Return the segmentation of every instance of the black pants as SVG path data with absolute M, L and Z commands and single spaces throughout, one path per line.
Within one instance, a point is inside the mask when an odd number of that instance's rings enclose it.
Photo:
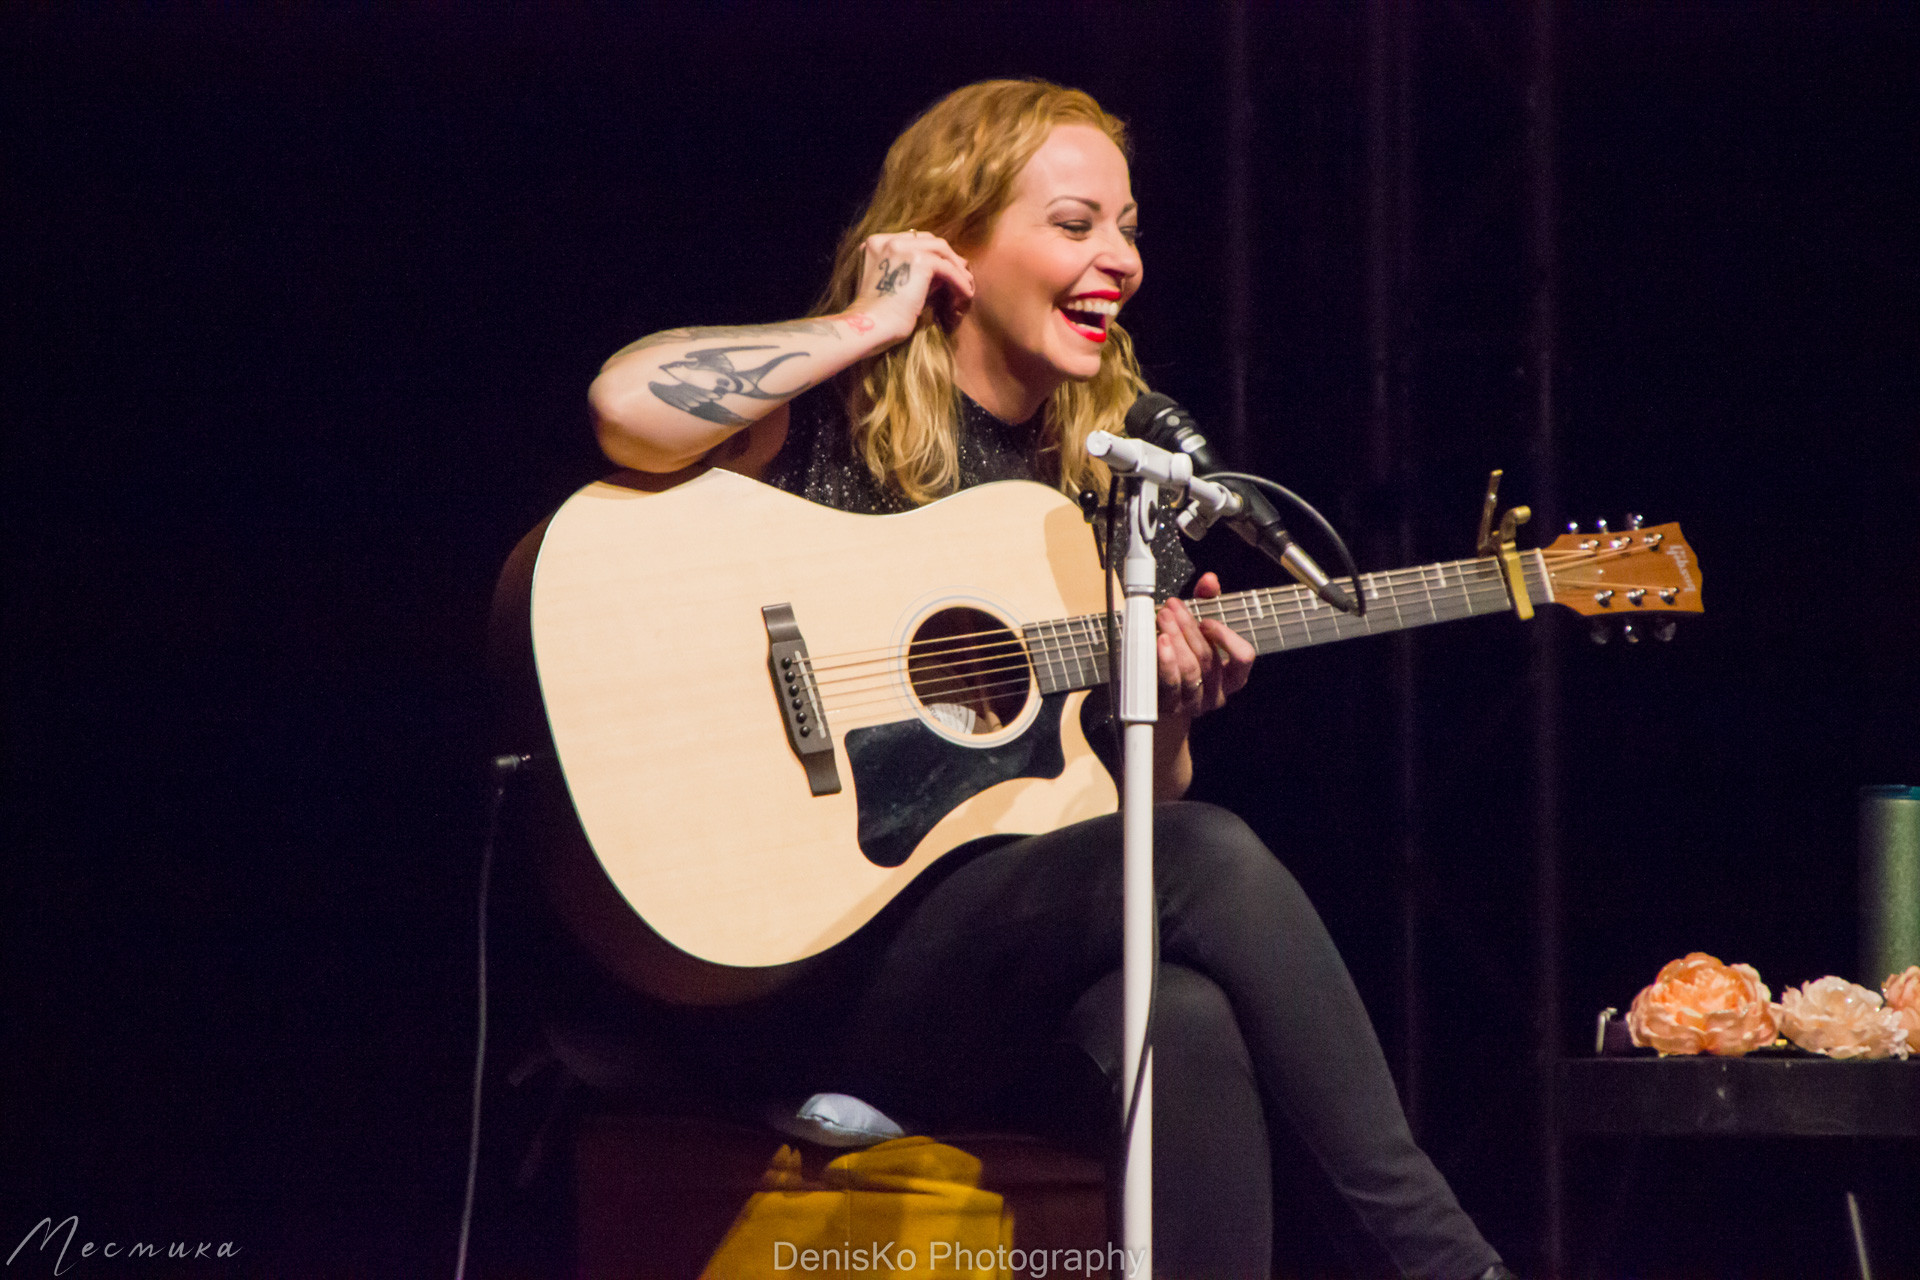
M 1156 1270 L 1171 1276 L 1265 1276 L 1270 1264 L 1274 1204 L 1268 1131 L 1291 1129 L 1369 1236 L 1404 1275 L 1448 1280 L 1476 1275 L 1498 1260 L 1414 1140 L 1368 1017 L 1330 935 L 1293 877 L 1237 817 L 1209 805 L 1173 804 L 1156 809 L 1155 846 L 1162 957 L 1156 1008 L 1154 1152 Z M 1077 1044 L 1112 1081 L 1121 1075 L 1121 834 L 1115 816 L 1003 845 L 965 860 L 880 929 L 878 956 L 837 1037 L 842 1056 L 832 1085 L 936 1128 L 986 1121 L 1057 1064 L 1060 1043 Z M 1099 1110 L 1112 1123 L 1117 1106 Z

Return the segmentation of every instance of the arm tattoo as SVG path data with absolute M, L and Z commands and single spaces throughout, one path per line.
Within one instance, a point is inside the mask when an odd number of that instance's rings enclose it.
M 649 335 L 629 344 L 614 354 L 609 360 L 640 350 L 673 343 L 743 338 L 756 339 L 776 338 L 789 335 L 834 336 L 836 321 L 826 318 L 813 318 L 759 325 L 690 327 L 675 328 Z
M 910 274 L 910 265 L 904 262 L 890 270 L 890 261 L 883 259 L 879 266 L 880 276 L 876 286 L 876 292 L 887 296 L 894 293 L 906 282 Z
M 724 407 L 719 401 L 726 395 L 740 395 L 755 399 L 779 401 L 787 398 L 798 391 L 769 392 L 760 387 L 761 380 L 785 360 L 805 357 L 809 352 L 788 351 L 753 369 L 736 369 L 730 358 L 731 353 L 771 350 L 767 344 L 698 349 L 687 353 L 683 358 L 663 364 L 660 371 L 676 380 L 672 383 L 650 382 L 648 387 L 661 401 L 701 419 L 732 427 L 745 426 L 749 420 Z

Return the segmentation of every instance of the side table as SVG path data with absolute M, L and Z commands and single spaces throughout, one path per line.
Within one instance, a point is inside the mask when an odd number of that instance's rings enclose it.
M 1920 1060 L 1839 1061 L 1818 1057 L 1765 1053 L 1744 1058 L 1605 1056 L 1562 1060 L 1557 1066 L 1560 1128 L 1565 1135 L 1611 1138 L 1643 1139 L 1849 1139 L 1854 1150 L 1874 1150 L 1872 1169 L 1856 1166 L 1845 1175 L 1850 1184 L 1859 1177 L 1903 1172 L 1888 1168 L 1887 1151 L 1902 1153 L 1893 1163 L 1904 1166 L 1920 1149 Z M 1895 1212 L 1865 1224 L 1853 1185 L 1844 1192 L 1845 1219 L 1835 1218 L 1837 1232 L 1850 1230 L 1853 1267 L 1864 1280 L 1874 1274 L 1869 1248 L 1878 1232 L 1908 1232 L 1920 1215 Z M 1741 1164 L 1743 1178 L 1766 1178 L 1764 1161 Z M 1633 1178 L 1631 1166 L 1621 1179 L 1616 1201 L 1626 1200 Z M 1780 1223 L 1784 1246 L 1789 1244 L 1790 1224 Z M 1737 1197 L 1745 1188 L 1731 1187 L 1726 1193 Z M 1710 1232 L 1714 1224 L 1709 1217 L 1700 1228 Z

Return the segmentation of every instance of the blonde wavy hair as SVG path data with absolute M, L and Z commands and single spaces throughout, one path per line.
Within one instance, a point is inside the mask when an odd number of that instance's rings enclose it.
M 939 235 L 962 252 L 987 240 L 998 216 L 1012 200 L 1016 179 L 1058 124 L 1086 124 L 1099 129 L 1127 155 L 1130 151 L 1123 122 L 1104 111 L 1090 95 L 1038 79 L 984 81 L 956 90 L 925 111 L 891 145 L 870 203 L 840 240 L 828 286 L 812 314 L 832 316 L 849 308 L 858 294 L 865 241 L 872 234 L 918 229 Z M 856 364 L 840 375 L 856 450 L 878 482 L 895 487 L 918 505 L 953 491 L 958 479 L 958 397 L 949 327 L 927 314 L 909 339 Z M 1066 381 L 1052 393 L 1043 410 L 1044 434 L 1058 484 L 1067 492 L 1106 484 L 1106 468 L 1086 455 L 1083 442 L 1096 429 L 1120 433 L 1127 408 L 1146 387 L 1125 329 L 1110 322 L 1098 372 L 1085 382 Z

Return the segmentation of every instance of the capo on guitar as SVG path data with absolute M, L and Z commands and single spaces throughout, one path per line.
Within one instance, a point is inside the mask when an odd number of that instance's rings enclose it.
M 1501 516 L 1497 532 L 1492 524 L 1497 504 L 1497 492 L 1504 470 L 1496 469 L 1491 472 L 1484 499 L 1478 534 L 1477 554 L 1494 556 L 1499 563 L 1514 612 L 1520 620 L 1529 620 L 1535 615 L 1516 548 L 1516 528 L 1530 519 L 1531 513 L 1527 506 L 1519 506 L 1508 510 Z

